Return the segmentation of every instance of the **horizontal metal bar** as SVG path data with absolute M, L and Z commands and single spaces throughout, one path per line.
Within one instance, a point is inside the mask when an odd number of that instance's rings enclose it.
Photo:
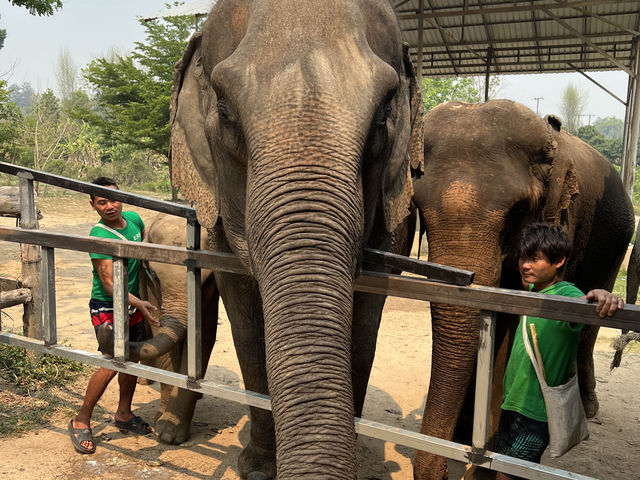
M 483 455 L 473 455 L 471 447 L 361 418 L 354 418 L 356 432 L 362 435 L 437 454 L 465 463 L 474 463 L 490 469 L 518 475 L 537 480 L 556 480 L 560 479 L 595 480 L 593 478 L 489 452 Z M 42 353 L 61 357 L 142 377 L 250 406 L 271 410 L 270 400 L 269 396 L 207 381 L 193 382 L 185 375 L 167 371 L 148 366 L 130 362 L 118 363 L 100 355 L 60 346 L 45 346 L 43 342 L 7 333 L 0 333 L 0 342 L 38 351 Z
M 35 181 L 83 193 L 90 194 L 119 201 L 124 203 L 189 219 L 196 219 L 196 210 L 190 207 L 123 191 L 97 185 L 57 175 L 51 174 L 4 162 L 0 162 L 0 173 L 5 173 L 13 175 L 17 175 L 21 172 L 26 172 L 30 173 Z
M 475 273 L 458 268 L 420 260 L 405 256 L 383 251 L 366 248 L 364 250 L 364 263 L 379 264 L 402 271 L 427 277 L 433 280 L 438 280 L 457 285 L 462 285 L 469 286 L 473 281 Z
M 640 306 L 627 305 L 613 317 L 602 319 L 596 314 L 594 305 L 580 299 L 482 286 L 459 286 L 412 277 L 363 271 L 354 283 L 354 290 L 371 293 L 463 306 L 485 310 L 542 317 L 578 323 L 636 330 L 640 330 Z M 92 252 L 128 258 L 136 258 L 187 266 L 190 261 L 198 267 L 247 275 L 246 271 L 238 259 L 230 253 L 207 251 L 191 251 L 184 248 L 75 235 L 21 229 L 12 227 L 0 227 L 0 240 L 34 244 L 43 246 Z
M 440 9 L 425 9 L 422 14 L 425 19 L 448 17 L 460 17 L 470 15 L 485 15 L 520 12 L 533 12 L 544 8 L 551 9 L 564 9 L 595 5 L 600 5 L 614 3 L 631 3 L 635 0 L 568 0 L 567 2 L 559 3 L 555 3 L 539 2 L 535 3 L 523 2 L 518 5 L 513 2 L 490 6 L 486 5 L 463 8 L 454 8 L 444 7 Z M 397 12 L 397 18 L 399 22 L 418 19 L 421 13 L 414 10 L 408 13 Z

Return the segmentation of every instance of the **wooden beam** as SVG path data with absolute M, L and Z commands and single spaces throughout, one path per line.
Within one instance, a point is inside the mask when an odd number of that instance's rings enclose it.
M 0 162 L 0 173 L 5 173 L 13 175 L 17 175 L 21 172 L 30 174 L 35 181 L 83 193 L 95 195 L 119 201 L 128 204 L 194 220 L 196 217 L 195 209 L 187 206 L 181 205 L 123 191 L 97 185 L 39 171 L 3 162 Z
M 186 266 L 191 262 L 200 267 L 232 273 L 246 274 L 246 271 L 238 259 L 232 254 L 207 251 L 190 251 L 180 247 L 126 241 L 52 232 L 36 231 L 26 231 L 18 228 L 0 226 L 0 240 L 22 243 L 31 242 L 40 245 L 49 247 L 97 253 L 125 258 L 135 258 L 163 263 L 168 263 Z
M 10 290 L 0 292 L 0 309 L 8 308 L 17 305 L 24 304 L 32 300 L 31 290 L 27 288 L 22 288 L 18 289 Z
M 378 272 L 363 271 L 354 282 L 354 290 L 370 293 L 470 307 L 483 310 L 542 317 L 584 324 L 599 325 L 604 323 L 611 328 L 621 328 L 640 331 L 640 306 L 627 305 L 613 317 L 602 320 L 595 314 L 595 306 L 585 300 L 482 286 L 462 286 L 405 276 L 386 274 Z M 130 258 L 136 258 L 183 265 L 190 261 L 196 266 L 235 273 L 247 274 L 240 261 L 231 254 L 211 251 L 190 251 L 183 248 L 74 235 L 37 231 L 26 231 L 10 227 L 0 227 L 0 240 L 23 242 L 29 235 L 31 242 L 49 247 L 70 249 Z
M 457 268 L 420 260 L 405 256 L 378 250 L 365 248 L 364 251 L 364 264 L 381 265 L 398 270 L 430 278 L 432 280 L 442 281 L 457 285 L 469 285 L 473 282 L 474 276 L 473 272 Z

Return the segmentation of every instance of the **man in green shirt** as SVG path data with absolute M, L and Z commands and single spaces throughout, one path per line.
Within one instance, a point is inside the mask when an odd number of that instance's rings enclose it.
M 90 203 L 101 219 L 90 232 L 91 236 L 141 242 L 145 235 L 145 225 L 136 212 L 122 212 L 122 203 L 102 197 L 91 195 Z M 95 446 L 90 425 L 93 410 L 108 385 L 118 372 L 105 368 L 100 368 L 94 373 L 89 382 L 81 409 L 77 415 L 69 423 L 68 427 L 73 445 L 77 452 L 85 454 L 95 453 Z M 90 305 L 92 322 L 95 332 L 104 323 L 113 323 L 113 265 L 112 256 L 90 253 L 93 266 L 93 284 Z M 159 326 L 159 322 L 153 315 L 156 308 L 150 303 L 139 298 L 139 282 L 140 261 L 136 259 L 128 259 L 129 341 L 140 341 L 145 339 L 144 317 L 153 325 Z M 130 410 L 137 377 L 120 372 L 118 378 L 120 392 L 118 408 L 114 416 L 116 426 L 125 431 L 140 434 L 147 434 L 151 432 L 150 426 Z M 101 176 L 92 183 L 117 190 L 115 180 Z
M 513 346 L 504 376 L 502 413 L 498 430 L 496 452 L 517 458 L 538 463 L 549 442 L 549 436 L 546 407 L 538 379 L 524 345 L 521 321 L 515 334 Z M 561 281 L 562 272 L 571 251 L 570 239 L 563 228 L 540 222 L 532 224 L 525 228 L 519 244 L 519 268 L 523 284 L 528 286 L 531 291 L 570 297 L 586 297 L 573 283 Z M 535 317 L 527 317 L 527 328 L 534 323 L 538 338 L 545 340 L 538 343 L 548 385 L 553 386 L 564 384 L 574 374 L 579 335 L 583 325 Z M 597 289 L 587 293 L 586 299 L 598 302 L 596 309 L 601 317 L 610 316 L 617 310 L 623 308 L 624 302 L 618 297 L 605 290 Z M 495 480 L 514 480 L 518 478 L 498 471 Z

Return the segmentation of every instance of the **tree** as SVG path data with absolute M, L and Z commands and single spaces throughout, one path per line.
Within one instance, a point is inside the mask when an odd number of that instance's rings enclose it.
M 14 5 L 24 7 L 28 9 L 31 15 L 38 15 L 40 16 L 45 15 L 50 16 L 56 11 L 62 8 L 62 0 L 9 0 L 10 3 Z
M 10 86 L 10 101 L 14 102 L 20 109 L 23 113 L 31 106 L 36 93 L 28 82 L 24 82 L 23 84 L 19 85 L 14 84 Z
M 425 113 L 437 105 L 448 101 L 459 100 L 471 103 L 476 103 L 481 101 L 482 97 L 474 85 L 474 81 L 471 77 L 447 78 L 436 77 L 434 78 L 423 78 L 422 83 L 422 90 L 423 108 Z
M 622 142 L 620 138 L 606 138 L 598 129 L 595 125 L 587 125 L 579 128 L 577 132 L 577 136 L 597 150 L 612 163 L 616 165 L 621 165 L 622 149 Z
M 54 67 L 54 72 L 58 89 L 58 93 L 63 101 L 69 101 L 73 93 L 77 88 L 78 68 L 74 63 L 68 48 L 63 48 L 60 53 L 56 64 Z
M 572 134 L 577 134 L 580 122 L 580 117 L 583 113 L 586 102 L 586 96 L 577 89 L 573 84 L 569 83 L 564 92 L 561 105 L 561 110 L 563 118 L 563 127 Z
M 13 158 L 22 133 L 22 115 L 17 105 L 10 100 L 10 91 L 7 85 L 6 81 L 0 80 L 0 159 L 3 161 L 12 160 Z
M 136 42 L 134 52 L 128 56 L 115 55 L 110 58 L 98 58 L 91 62 L 83 72 L 84 77 L 94 90 L 99 109 L 97 113 L 85 112 L 76 112 L 75 116 L 83 119 L 100 128 L 106 139 L 116 143 L 128 144 L 140 149 L 147 149 L 164 156 L 168 162 L 170 135 L 169 117 L 171 90 L 173 79 L 173 66 L 181 57 L 193 29 L 192 17 L 171 17 L 160 21 L 143 23 L 146 33 L 145 42 Z
M 0 29 L 0 49 L 2 49 L 4 45 L 4 42 L 6 38 L 6 30 L 4 29 Z
M 607 117 L 603 118 L 598 118 L 592 125 L 605 137 L 611 139 L 622 139 L 623 133 L 624 122 L 620 119 L 615 117 Z

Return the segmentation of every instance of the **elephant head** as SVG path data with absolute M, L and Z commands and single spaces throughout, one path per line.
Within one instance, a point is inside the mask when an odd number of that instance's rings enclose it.
M 392 232 L 406 217 L 412 193 L 409 152 L 412 139 L 412 151 L 421 152 L 421 115 L 410 105 L 419 105 L 419 94 L 407 49 L 402 46 L 394 11 L 386 1 L 374 0 L 325 2 L 220 0 L 213 8 L 202 33 L 194 34 L 176 70 L 172 100 L 172 133 L 171 152 L 174 180 L 195 205 L 201 223 L 210 228 L 220 215 L 227 243 L 257 282 L 263 306 L 268 379 L 276 431 L 278 478 L 305 477 L 353 478 L 355 474 L 353 407 L 350 367 L 352 285 L 362 247 L 374 240 L 378 231 Z
M 415 199 L 428 237 L 429 260 L 474 271 L 477 284 L 519 289 L 521 282 L 516 268 L 515 247 L 521 229 L 530 222 L 543 219 L 566 227 L 571 233 L 575 227 L 573 219 L 575 202 L 579 196 L 573 149 L 566 148 L 561 137 L 559 120 L 552 116 L 542 119 L 525 107 L 510 101 L 500 100 L 477 105 L 453 102 L 436 107 L 425 116 L 425 175 L 414 182 Z M 431 304 L 433 336 L 432 372 L 422 429 L 423 433 L 447 439 L 452 438 L 474 372 L 478 345 L 479 311 L 449 305 Z M 441 478 L 446 468 L 444 459 L 420 452 L 415 463 L 416 478 Z M 501 367 L 497 365 L 493 376 L 501 381 Z M 506 341 L 501 345 L 503 358 L 508 347 Z M 493 389 L 493 398 L 500 400 L 500 392 Z M 499 329 L 506 322 L 498 322 Z

